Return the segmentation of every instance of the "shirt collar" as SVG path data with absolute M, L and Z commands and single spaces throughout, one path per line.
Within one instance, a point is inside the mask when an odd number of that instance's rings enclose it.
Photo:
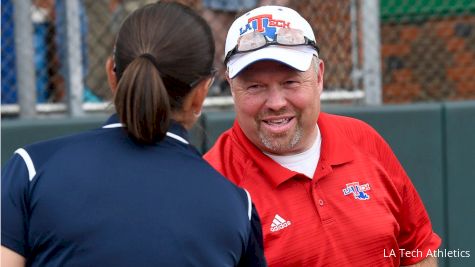
M 349 162 L 353 159 L 353 149 L 344 136 L 340 136 L 340 131 L 333 125 L 331 120 L 329 120 L 328 114 L 320 113 L 318 121 L 318 125 L 322 139 L 322 143 L 320 161 L 323 161 L 323 164 L 332 166 L 339 165 Z M 257 168 L 262 172 L 263 176 L 267 178 L 271 184 L 275 187 L 299 174 L 282 166 L 267 156 L 261 151 L 249 140 L 240 127 L 236 119 L 231 132 L 244 149 L 246 154 Z
M 119 127 L 120 122 L 117 114 L 116 113 L 112 115 L 106 120 L 107 121 L 103 124 L 102 128 L 108 128 Z
M 177 122 L 171 119 L 170 123 L 169 128 L 167 132 L 167 136 L 174 139 L 186 144 L 189 144 L 189 137 L 188 132 L 182 125 Z M 109 117 L 105 124 L 101 127 L 106 128 L 110 128 L 123 127 L 123 124 L 120 123 L 119 119 L 117 114 L 113 114 L 113 115 Z
M 175 139 L 180 141 L 186 144 L 189 144 L 189 136 L 188 132 L 182 125 L 177 122 L 173 120 L 171 120 L 170 123 L 169 128 L 167 132 L 167 136 L 168 136 Z
M 349 162 L 353 160 L 354 156 L 354 149 L 351 143 L 349 143 L 347 135 L 342 135 L 342 131 L 335 123 L 330 117 L 334 115 L 331 115 L 321 112 L 317 121 L 322 137 L 322 143 L 320 160 L 332 166 L 340 165 Z
M 246 154 L 257 168 L 257 169 L 261 171 L 264 177 L 266 177 L 273 186 L 276 187 L 285 181 L 293 177 L 299 173 L 290 170 L 282 166 L 263 153 L 249 140 L 240 127 L 236 119 L 232 129 L 233 136 L 237 139 L 239 144 L 241 144 L 244 149 Z

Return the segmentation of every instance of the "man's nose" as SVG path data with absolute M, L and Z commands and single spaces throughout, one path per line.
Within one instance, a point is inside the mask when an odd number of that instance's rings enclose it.
M 269 109 L 277 111 L 283 108 L 287 105 L 287 101 L 284 90 L 278 86 L 271 86 L 268 91 L 268 95 L 266 101 L 266 105 Z

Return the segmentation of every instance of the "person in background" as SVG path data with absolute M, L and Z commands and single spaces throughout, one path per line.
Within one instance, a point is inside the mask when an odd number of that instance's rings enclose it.
M 60 102 L 64 99 L 65 93 L 65 88 L 64 77 L 60 73 L 61 64 L 58 56 L 58 45 L 55 41 L 58 27 L 55 23 L 56 16 L 54 0 L 35 0 L 32 2 L 31 15 L 34 31 L 33 33 L 34 57 L 36 81 L 37 99 L 37 103 L 56 102 Z
M 89 32 L 89 27 L 88 16 L 85 5 L 84 0 L 77 0 L 78 9 L 74 10 L 79 18 L 79 28 L 74 30 L 80 37 L 80 41 L 77 48 L 81 53 L 81 64 L 83 80 L 84 80 L 83 97 L 83 102 L 94 102 L 92 103 L 102 102 L 101 98 L 97 96 L 93 90 L 87 86 L 86 80 L 89 70 L 89 53 L 88 42 L 87 40 Z M 53 43 L 57 48 L 57 52 L 55 55 L 60 66 L 59 71 L 64 78 L 68 73 L 67 67 L 68 61 L 67 47 L 68 41 L 68 30 L 66 26 L 68 22 L 66 16 L 67 12 L 66 7 L 66 0 L 54 0 L 54 13 L 55 39 Z
M 133 12 L 123 23 L 117 37 L 113 60 L 109 59 L 106 64 L 109 84 L 115 96 L 114 101 L 117 113 L 110 118 L 102 128 L 66 137 L 41 142 L 18 149 L 2 170 L 1 206 L 2 234 L 1 266 L 260 266 L 266 266 L 263 251 L 261 228 L 259 218 L 248 193 L 229 182 L 204 161 L 190 143 L 187 132 L 197 120 L 213 76 L 214 43 L 210 28 L 202 18 L 189 8 L 179 4 L 159 2 L 145 6 Z
M 320 112 L 320 98 L 323 88 L 324 63 L 319 57 L 319 50 L 312 28 L 307 21 L 292 9 L 280 6 L 264 6 L 250 11 L 235 20 L 228 32 L 225 47 L 226 72 L 235 106 L 236 118 L 233 127 L 221 135 L 209 152 L 203 157 L 230 181 L 250 191 L 261 216 L 266 257 L 270 266 L 437 266 L 437 261 L 428 253 L 440 247 L 441 239 L 433 231 L 429 217 L 423 204 L 410 179 L 388 145 L 376 131 L 364 122 L 351 118 Z M 402 255 L 401 250 L 412 252 L 409 256 Z

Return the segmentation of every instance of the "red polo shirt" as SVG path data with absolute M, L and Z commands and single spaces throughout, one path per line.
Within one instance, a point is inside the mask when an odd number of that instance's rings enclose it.
M 410 265 L 418 262 L 427 257 L 427 251 L 437 249 L 442 241 L 433 231 L 430 220 L 421 200 L 410 180 L 388 145 L 371 127 L 361 121 L 351 118 L 321 113 L 318 120 L 318 124 L 322 138 L 321 156 L 313 180 L 283 167 L 257 149 L 244 134 L 237 122 L 219 138 L 211 150 L 205 155 L 205 159 L 225 176 L 238 185 L 249 190 L 260 216 L 263 229 L 265 253 L 270 266 L 389 266 Z

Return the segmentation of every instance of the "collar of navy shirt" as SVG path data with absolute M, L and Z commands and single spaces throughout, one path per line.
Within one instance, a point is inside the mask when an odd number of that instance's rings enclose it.
M 177 122 L 171 119 L 170 123 L 169 128 L 166 134 L 167 136 L 168 137 L 177 140 L 182 143 L 189 145 L 189 138 L 187 130 L 180 124 Z M 102 127 L 103 128 L 111 128 L 124 127 L 124 124 L 120 123 L 119 119 L 117 114 L 113 114 L 106 122 Z

